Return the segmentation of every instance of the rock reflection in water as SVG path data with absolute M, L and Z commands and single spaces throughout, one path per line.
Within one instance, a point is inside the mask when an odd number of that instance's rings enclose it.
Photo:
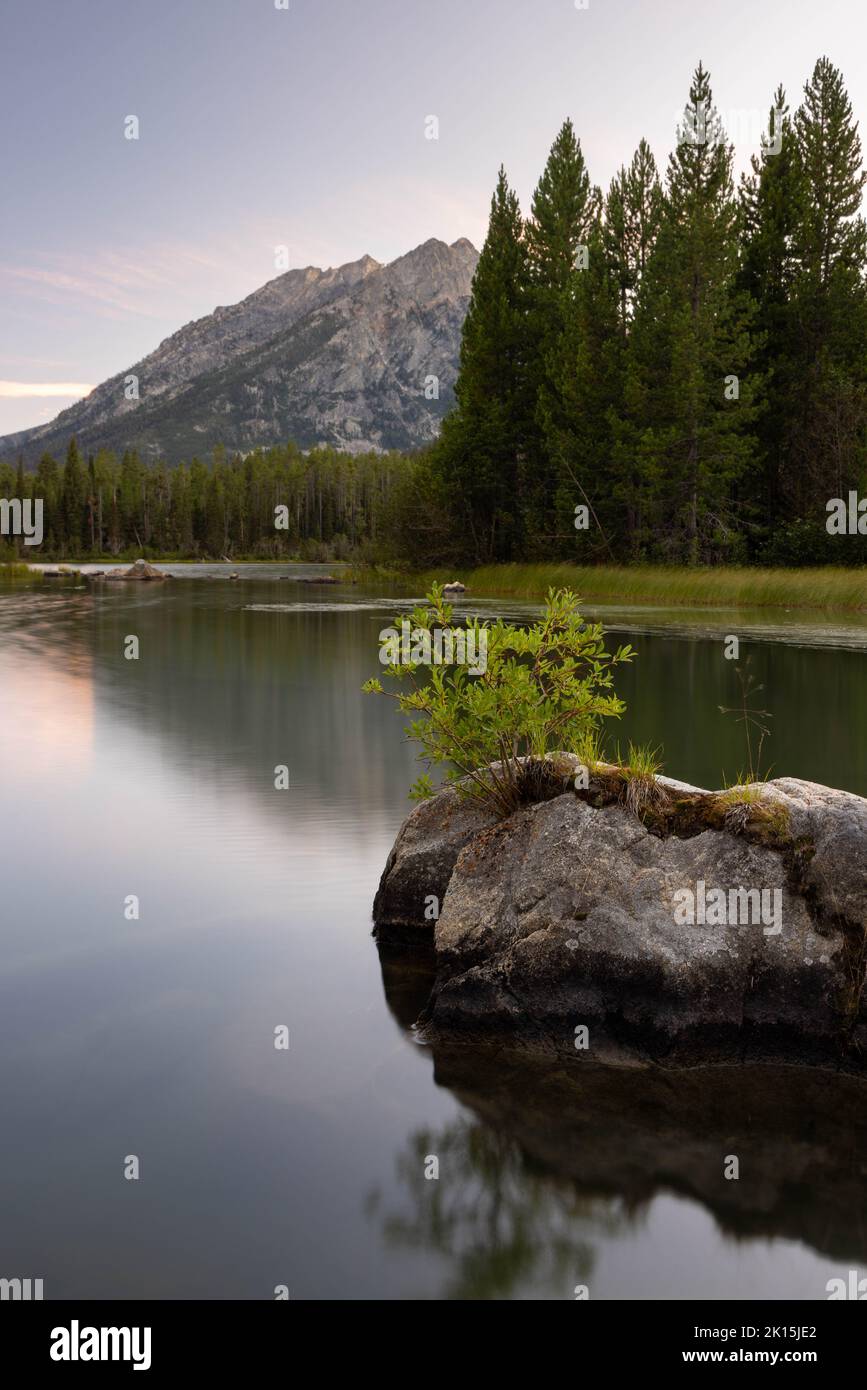
M 397 1180 L 411 1203 L 411 1216 L 394 1214 L 376 1193 L 371 1201 L 389 1242 L 432 1245 L 456 1264 L 449 1297 L 504 1297 L 532 1272 L 537 1281 L 564 1287 L 563 1278 L 587 1279 L 593 1267 L 593 1233 L 611 1236 L 644 1219 L 654 1198 L 668 1192 L 701 1204 L 713 1216 L 722 1234 L 733 1240 L 780 1238 L 803 1242 L 822 1256 L 856 1266 L 867 1261 L 867 1228 L 861 1218 L 863 1186 L 867 1172 L 867 1083 L 856 1077 L 786 1066 L 716 1067 L 671 1071 L 655 1067 L 599 1064 L 583 1054 L 567 1061 L 518 1051 L 439 1044 L 432 1046 L 435 1082 L 449 1089 L 469 1114 L 439 1132 L 417 1131 L 397 1160 Z M 401 1027 L 410 1027 L 432 979 L 432 960 L 423 968 L 415 952 L 381 947 L 385 996 Z M 440 1158 L 440 1182 L 424 1179 L 426 1155 Z M 726 1156 L 738 1156 L 740 1178 L 725 1178 Z

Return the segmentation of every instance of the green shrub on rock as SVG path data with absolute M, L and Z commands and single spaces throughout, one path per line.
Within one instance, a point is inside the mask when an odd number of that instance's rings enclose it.
M 620 716 L 626 707 L 613 691 L 613 670 L 634 657 L 631 646 L 621 646 L 612 654 L 606 651 L 602 626 L 583 621 L 574 592 L 550 589 L 543 612 L 537 623 L 525 629 L 502 621 L 490 624 L 475 620 L 459 628 L 452 624 L 453 611 L 436 583 L 421 606 L 407 618 L 394 620 L 403 628 L 404 642 L 395 640 L 396 628 L 381 633 L 381 656 L 387 678 L 409 685 L 410 690 L 386 691 L 378 678 L 367 681 L 364 691 L 391 694 L 403 712 L 415 716 L 406 734 L 421 744 L 423 762 L 448 765 L 447 779 L 467 795 L 479 798 L 504 817 L 538 793 L 548 755 L 561 751 L 581 755 L 605 718 Z M 427 774 L 421 776 L 411 794 L 421 799 L 435 790 Z M 443 651 L 454 657 L 455 649 L 472 654 L 472 661 L 440 660 Z

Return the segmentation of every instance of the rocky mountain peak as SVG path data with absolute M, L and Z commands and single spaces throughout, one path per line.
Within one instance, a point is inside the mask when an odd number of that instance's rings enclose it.
M 384 266 L 368 254 L 337 268 L 304 267 L 283 272 L 234 305 L 223 306 L 177 330 L 147 357 L 104 383 L 49 424 L 0 439 L 0 459 L 22 455 L 32 464 L 47 450 L 60 457 L 73 432 L 83 450 L 137 448 L 148 457 L 163 456 L 170 462 L 206 455 L 218 444 L 243 451 L 292 439 L 306 448 L 320 442 L 355 451 L 372 448 L 412 448 L 432 441 L 452 401 L 462 327 L 478 254 L 465 237 L 451 245 L 434 238 Z M 139 400 L 128 401 L 123 384 L 130 373 L 139 379 Z M 426 399 L 424 382 L 433 375 L 441 384 L 437 400 Z

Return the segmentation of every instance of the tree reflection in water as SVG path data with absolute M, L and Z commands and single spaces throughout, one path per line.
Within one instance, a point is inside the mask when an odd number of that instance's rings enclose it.
M 417 1130 L 396 1160 L 396 1180 L 410 1202 L 409 1214 L 390 1210 L 382 1189 L 373 1190 L 368 1199 L 368 1213 L 380 1221 L 384 1239 L 392 1247 L 435 1252 L 451 1266 L 441 1297 L 449 1299 L 506 1299 L 531 1283 L 542 1294 L 570 1298 L 574 1285 L 588 1282 L 594 1266 L 593 1235 L 614 1235 L 637 1217 L 619 1199 L 583 1196 L 570 1181 L 558 1181 L 524 1154 L 513 1138 L 466 1115 L 437 1131 Z M 439 1178 L 425 1176 L 429 1155 L 439 1159 Z

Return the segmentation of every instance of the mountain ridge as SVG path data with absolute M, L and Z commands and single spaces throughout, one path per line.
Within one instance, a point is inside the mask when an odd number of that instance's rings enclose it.
M 133 366 L 113 375 L 50 422 L 0 438 L 0 458 L 35 462 L 44 452 L 58 453 L 74 433 L 82 450 L 138 448 L 144 457 L 164 457 L 172 464 L 220 446 L 243 452 L 292 439 L 304 448 L 326 443 L 350 451 L 418 447 L 435 439 L 441 418 L 452 405 L 462 325 L 478 254 L 466 237 L 449 244 L 432 238 L 385 265 L 368 255 L 328 270 L 310 266 L 284 272 L 237 302 L 184 324 Z M 139 399 L 127 400 L 124 387 L 131 375 L 138 379 Z M 426 399 L 425 382 L 438 377 L 439 398 Z

